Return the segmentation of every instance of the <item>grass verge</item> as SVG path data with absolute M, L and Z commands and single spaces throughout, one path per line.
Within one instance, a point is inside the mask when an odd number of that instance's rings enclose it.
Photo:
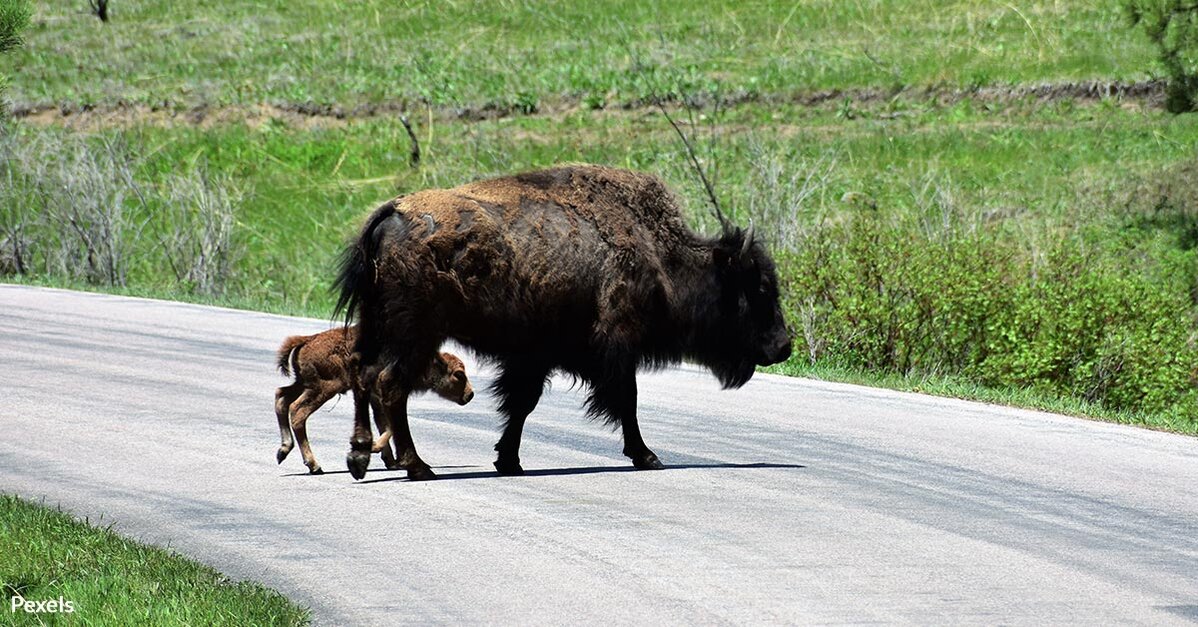
M 307 625 L 308 611 L 293 604 L 280 594 L 251 582 L 233 582 L 214 570 L 163 549 L 145 546 L 121 537 L 107 528 L 96 528 L 67 514 L 8 495 L 0 495 L 0 584 L 4 606 L 0 611 L 0 623 L 18 625 L 59 624 L 108 625 Z M 22 609 L 12 610 L 15 595 L 30 601 L 69 600 L 73 612 L 26 614 Z
M 826 362 L 812 364 L 799 361 L 792 361 L 762 370 L 774 374 L 894 390 L 1055 413 L 1074 417 L 1129 425 L 1198 437 L 1198 423 L 1184 416 L 1147 412 L 1115 410 L 1098 403 L 1028 387 L 987 386 L 965 377 L 942 375 L 883 373 L 853 366 L 847 366 Z

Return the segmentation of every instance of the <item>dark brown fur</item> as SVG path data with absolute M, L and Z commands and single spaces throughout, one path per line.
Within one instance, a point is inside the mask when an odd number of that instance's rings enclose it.
M 352 389 L 358 384 L 357 361 L 353 351 L 358 338 L 357 327 L 339 327 L 314 335 L 288 337 L 277 351 L 277 367 L 285 376 L 291 376 L 294 370 L 295 382 L 277 389 L 275 405 L 281 441 L 276 457 L 279 464 L 286 458 L 297 440 L 305 463 L 313 474 L 323 473 L 311 450 L 306 433 L 306 420 L 329 399 Z M 461 360 L 450 352 L 435 355 L 411 391 L 430 390 L 448 400 L 464 405 L 472 399 L 473 391 Z M 372 448 L 373 452 L 381 452 L 387 467 L 397 467 L 389 445 L 391 432 L 376 406 L 374 415 L 381 435 Z
M 708 366 L 727 388 L 745 384 L 756 367 L 787 358 L 791 344 L 780 312 L 774 264 L 750 232 L 732 228 L 713 239 L 689 231 L 673 197 L 655 176 L 580 164 L 473 183 L 449 190 L 429 190 L 394 199 L 377 209 L 347 253 L 340 278 L 341 307 L 360 318 L 364 383 L 381 372 L 401 383 L 381 404 L 396 428 L 404 425 L 404 390 L 444 339 L 453 338 L 499 364 L 501 372 L 494 385 L 507 426 L 496 448 L 500 473 L 520 473 L 518 450 L 523 421 L 539 399 L 546 378 L 554 371 L 569 373 L 590 386 L 588 413 L 622 426 L 626 453 L 640 469 L 662 466 L 644 443 L 636 421 L 636 370 L 689 360 Z M 348 464 L 357 478 L 366 470 L 369 427 L 360 405 Z M 433 476 L 412 448 L 409 475 L 416 479 Z

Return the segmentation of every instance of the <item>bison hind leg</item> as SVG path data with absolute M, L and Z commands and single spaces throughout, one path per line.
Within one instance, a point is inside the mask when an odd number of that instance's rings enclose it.
M 355 422 L 353 434 L 351 438 L 351 448 L 346 457 L 347 468 L 355 480 L 359 480 L 363 478 L 369 465 L 374 440 L 369 425 L 370 404 L 371 400 L 368 392 L 355 388 L 353 392 L 355 411 Z

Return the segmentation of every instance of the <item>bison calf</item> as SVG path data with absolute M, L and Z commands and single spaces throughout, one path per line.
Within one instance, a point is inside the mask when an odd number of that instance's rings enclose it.
M 322 469 L 311 450 L 306 432 L 306 420 L 328 400 L 354 388 L 357 382 L 357 363 L 354 350 L 358 332 L 355 327 L 337 327 L 315 335 L 288 337 L 278 351 L 277 367 L 285 376 L 294 373 L 295 382 L 277 389 L 275 404 L 281 440 L 276 459 L 280 464 L 293 448 L 297 439 L 305 463 L 312 474 L 322 474 Z M 434 356 L 415 387 L 417 391 L 431 390 L 445 399 L 464 405 L 473 398 L 473 391 L 461 360 L 453 354 L 444 352 Z M 371 452 L 381 452 L 388 469 L 397 467 L 389 445 L 391 432 L 378 407 L 374 406 L 376 424 L 381 434 L 374 444 Z

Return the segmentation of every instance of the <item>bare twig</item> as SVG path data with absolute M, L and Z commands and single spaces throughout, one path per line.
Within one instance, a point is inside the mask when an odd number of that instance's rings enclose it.
M 690 138 L 685 134 L 670 114 L 661 99 L 657 99 L 656 104 L 682 141 L 694 170 L 702 182 L 708 198 L 720 223 L 723 230 L 727 232 L 734 228 L 722 211 L 713 186 L 699 161 Z M 687 112 L 693 117 L 693 108 L 687 106 Z
M 406 131 L 411 142 L 409 162 L 411 168 L 416 168 L 420 165 L 421 153 L 418 139 L 406 115 L 400 117 L 400 120 Z
M 98 17 L 103 22 L 108 22 L 108 0 L 88 0 L 92 13 Z

